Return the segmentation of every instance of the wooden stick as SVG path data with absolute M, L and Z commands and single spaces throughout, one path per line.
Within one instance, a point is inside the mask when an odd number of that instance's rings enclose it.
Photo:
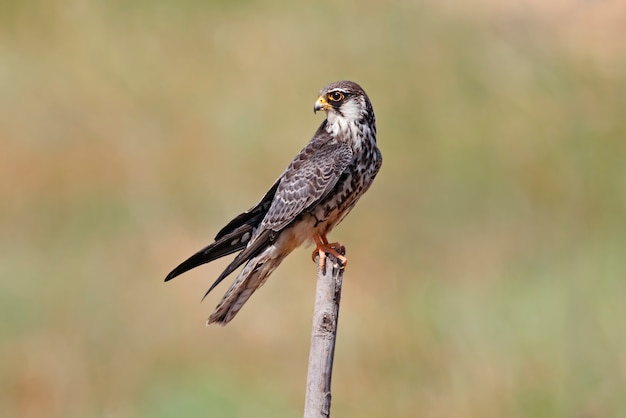
M 331 391 L 331 380 L 342 284 L 343 274 L 343 266 L 339 260 L 331 254 L 327 254 L 324 271 L 320 267 L 318 258 L 318 273 L 316 295 L 313 316 L 312 331 L 307 378 L 304 414 L 304 418 L 326 418 L 330 417 Z

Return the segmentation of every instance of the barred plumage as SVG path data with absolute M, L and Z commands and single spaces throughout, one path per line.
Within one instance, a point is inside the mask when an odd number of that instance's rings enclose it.
M 255 290 L 259 288 L 288 254 L 307 240 L 314 239 L 321 254 L 336 251 L 326 240 L 326 235 L 346 216 L 369 187 L 380 169 L 382 158 L 376 142 L 376 130 L 374 113 L 369 98 L 359 85 L 350 81 L 340 81 L 331 84 L 322 89 L 314 107 L 315 111 L 322 110 L 326 111 L 326 118 L 310 141 L 293 160 L 257 205 L 233 219 L 216 236 L 214 242 L 192 256 L 177 267 L 166 277 L 167 281 L 193 268 L 234 252 L 241 251 L 208 290 L 204 297 L 227 276 L 244 263 L 245 265 L 210 317 L 207 324 L 216 323 L 224 325 L 234 317 Z

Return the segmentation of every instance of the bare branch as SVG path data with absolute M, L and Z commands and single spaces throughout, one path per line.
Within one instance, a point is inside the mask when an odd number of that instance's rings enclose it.
M 304 418 L 326 418 L 330 416 L 331 393 L 331 380 L 335 345 L 343 275 L 343 266 L 339 260 L 331 254 L 327 254 L 323 271 L 319 266 L 318 259 L 318 274 L 315 303 L 313 315 L 312 331 L 307 378 L 304 414 Z

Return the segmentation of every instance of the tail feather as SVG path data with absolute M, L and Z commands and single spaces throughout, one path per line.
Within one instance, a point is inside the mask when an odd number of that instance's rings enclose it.
M 208 319 L 207 326 L 213 323 L 217 323 L 221 325 L 225 325 L 232 320 L 246 302 L 255 291 L 264 284 L 268 277 L 281 263 L 288 253 L 276 254 L 276 249 L 272 246 L 268 246 L 259 254 L 255 257 L 251 258 L 239 274 Z
M 241 252 L 233 260 L 220 275 L 210 287 L 202 298 L 202 300 L 226 277 L 236 269 L 247 261 L 256 256 L 260 252 L 267 248 L 273 238 L 272 231 L 264 231 L 257 237 Z

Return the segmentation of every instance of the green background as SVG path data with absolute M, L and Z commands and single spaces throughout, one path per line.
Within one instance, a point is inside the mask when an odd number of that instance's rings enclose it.
M 207 243 L 228 220 L 257 201 L 323 120 L 311 111 L 319 89 L 331 81 L 350 78 L 364 86 L 374 105 L 384 163 L 376 182 L 351 215 L 329 237 L 346 245 L 350 261 L 345 277 L 334 372 L 332 415 L 339 417 L 626 417 L 626 52 L 623 2 L 558 2 L 434 1 L 264 2 L 29 0 L 0 3 L 0 415 L 4 417 L 301 417 L 316 274 L 309 247 L 295 251 L 227 328 L 203 326 L 227 285 L 222 285 L 201 304 L 200 297 L 229 261 L 222 259 L 166 284 L 161 281 L 170 268 Z

